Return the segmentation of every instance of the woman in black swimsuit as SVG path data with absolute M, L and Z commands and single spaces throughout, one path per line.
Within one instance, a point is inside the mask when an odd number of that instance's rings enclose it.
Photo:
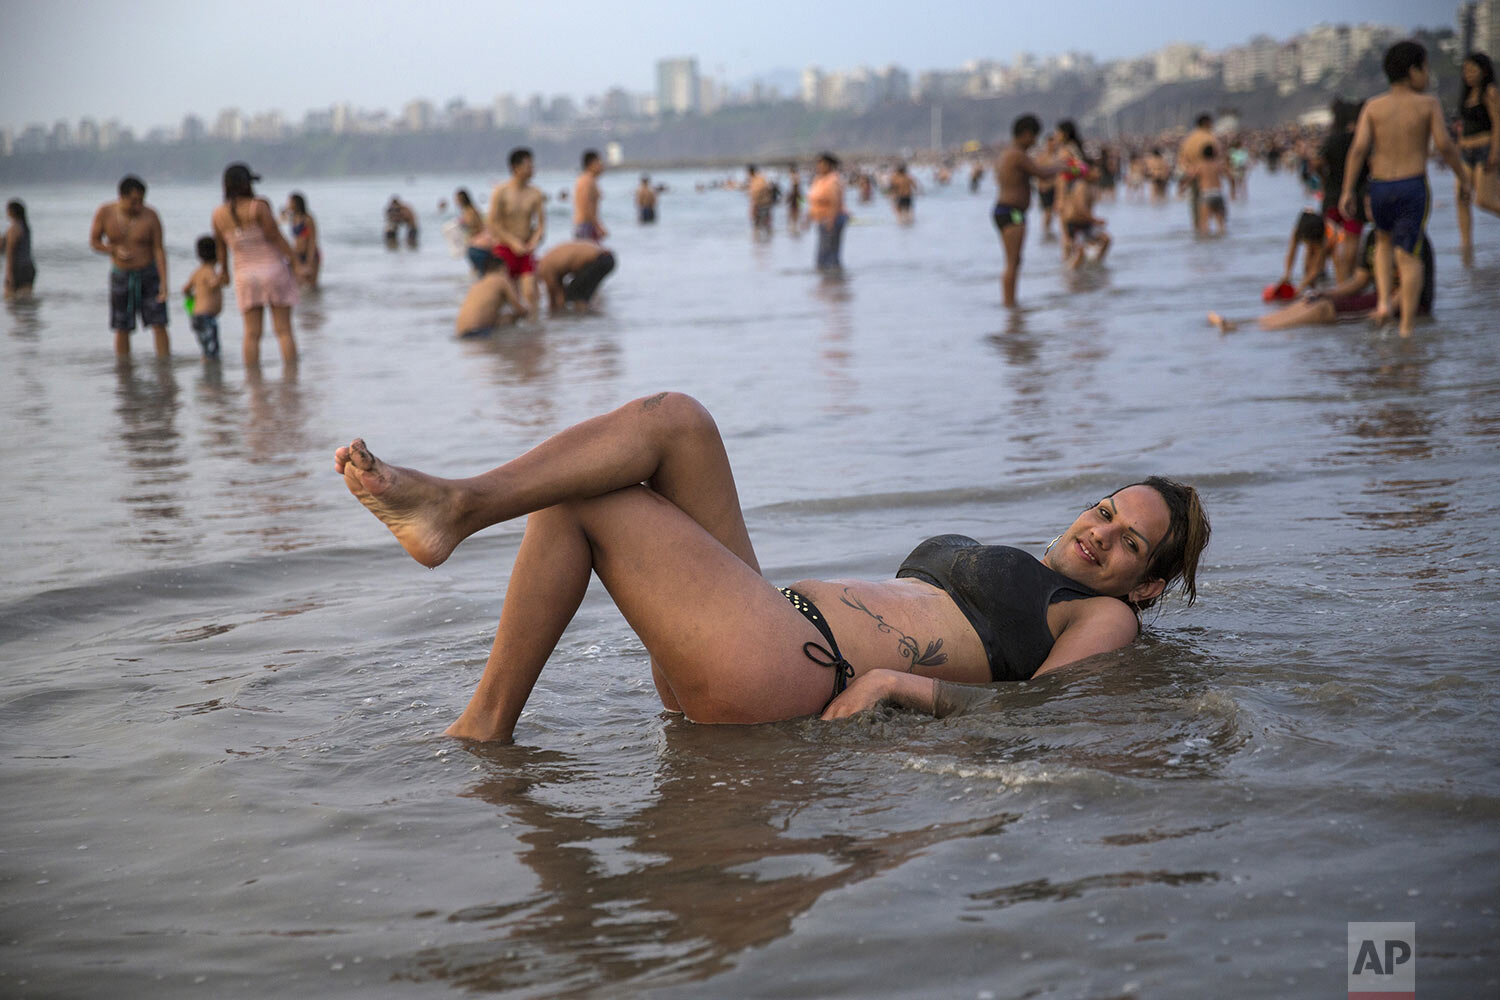
M 1054 541 L 1041 561 L 1019 550 L 982 545 L 961 536 L 941 536 L 919 545 L 891 580 L 804 580 L 780 591 L 762 576 L 744 521 L 727 455 L 712 417 L 690 396 L 663 392 L 568 428 L 507 464 L 470 479 L 443 479 L 380 462 L 358 438 L 335 454 L 335 467 L 352 493 L 385 523 L 412 558 L 429 567 L 441 564 L 464 538 L 491 525 L 529 514 L 488 663 L 470 704 L 446 733 L 469 739 L 508 741 L 534 683 L 596 573 L 650 654 L 653 678 L 664 707 L 705 723 L 756 723 L 816 714 L 835 719 L 888 700 L 939 714 L 962 699 L 962 685 L 1031 677 L 1132 642 L 1139 630 L 1138 614 L 1174 587 L 1192 603 L 1199 556 L 1209 537 L 1209 523 L 1192 488 L 1155 478 L 1120 489 L 1082 512 Z
M 1500 130 L 1495 127 L 1500 118 L 1500 92 L 1497 88 L 1492 60 L 1484 53 L 1473 52 L 1462 63 L 1462 95 L 1459 100 L 1460 132 L 1458 143 L 1461 157 L 1470 174 L 1474 206 L 1500 216 L 1500 188 L 1496 185 L 1500 174 Z M 1457 208 L 1464 264 L 1472 264 L 1472 214 L 1470 201 L 1464 197 L 1460 187 Z

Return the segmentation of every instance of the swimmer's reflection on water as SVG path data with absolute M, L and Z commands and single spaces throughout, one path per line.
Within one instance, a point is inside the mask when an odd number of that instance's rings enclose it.
M 1128 644 L 1139 634 L 1139 615 L 1172 588 L 1193 603 L 1197 566 L 1211 528 L 1194 489 L 1158 476 L 1120 488 L 1079 514 L 1038 561 L 1022 551 L 949 534 L 926 540 L 906 559 L 895 580 L 803 580 L 780 590 L 762 576 L 744 521 L 727 454 L 713 419 L 696 400 L 678 393 L 659 393 L 566 429 L 510 462 L 470 479 L 443 479 L 380 461 L 358 439 L 335 453 L 335 467 L 352 493 L 386 524 L 411 556 L 429 568 L 441 564 L 464 538 L 491 525 L 529 514 L 488 663 L 470 703 L 446 734 L 469 739 L 508 741 L 540 672 L 582 600 L 594 572 L 651 655 L 652 676 L 664 707 L 699 722 L 750 724 L 821 713 L 824 719 L 844 718 L 886 700 L 940 716 L 962 708 L 985 683 L 1025 679 Z

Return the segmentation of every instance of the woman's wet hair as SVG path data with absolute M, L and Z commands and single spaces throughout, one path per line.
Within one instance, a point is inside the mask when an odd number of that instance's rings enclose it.
M 1488 86 L 1496 82 L 1495 72 L 1493 63 L 1489 56 L 1482 52 L 1476 51 L 1470 53 L 1465 57 L 1464 62 L 1471 62 L 1479 69 L 1481 77 L 1477 85 L 1473 89 L 1463 82 L 1461 77 L 1459 108 L 1460 115 L 1471 94 L 1477 91 L 1481 103 Z
M 466 188 L 458 188 L 455 193 L 455 199 L 458 204 L 464 207 L 469 208 L 474 207 L 471 195 Z
M 1330 106 L 1332 117 L 1331 131 L 1335 133 L 1339 133 L 1345 131 L 1356 123 L 1363 106 L 1363 101 L 1347 101 L 1342 98 L 1336 98 Z
M 18 199 L 12 199 L 7 204 L 7 213 L 21 226 L 23 230 L 29 232 L 29 225 L 26 214 L 24 203 Z
M 304 195 L 299 192 L 293 192 L 287 197 L 294 211 L 300 214 L 306 215 L 308 210 Z
M 1166 582 L 1162 594 L 1133 604 L 1138 611 L 1150 608 L 1169 592 L 1175 590 L 1190 607 L 1196 600 L 1196 574 L 1200 557 L 1210 538 L 1211 525 L 1195 488 L 1164 477 L 1150 476 L 1145 480 L 1122 487 L 1117 493 L 1134 486 L 1148 486 L 1160 495 L 1169 510 L 1169 528 L 1166 536 L 1157 546 L 1145 572 L 1145 579 L 1161 579 Z
M 1079 136 L 1076 125 L 1071 119 L 1066 119 L 1059 122 L 1056 127 L 1056 131 L 1062 135 L 1064 139 L 1082 148 L 1082 142 Z
M 235 163 L 230 165 L 225 169 L 223 177 L 223 189 L 226 202 L 239 198 L 254 198 L 252 181 L 258 179 L 244 163 Z

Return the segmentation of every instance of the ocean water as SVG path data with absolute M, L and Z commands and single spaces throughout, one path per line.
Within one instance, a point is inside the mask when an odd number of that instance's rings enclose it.
M 174 300 L 172 360 L 159 364 L 142 333 L 128 365 L 112 357 L 102 260 L 86 248 L 91 211 L 111 190 L 60 186 L 20 189 L 34 221 L 39 301 L 0 312 L 0 510 L 8 529 L 0 560 L 0 994 L 10 997 L 508 996 L 1320 997 L 1344 993 L 1349 921 L 1415 922 L 1420 995 L 1466 998 L 1500 993 L 1500 777 L 1495 535 L 1500 534 L 1500 227 L 1480 217 L 1476 267 L 1460 267 L 1450 181 L 1436 177 L 1437 314 L 1408 341 L 1361 321 L 1278 333 L 1214 331 L 1205 311 L 1254 318 L 1304 198 L 1293 176 L 1255 172 L 1223 239 L 1194 239 L 1181 202 L 1104 204 L 1116 244 L 1105 266 L 1069 275 L 1032 220 L 1018 312 L 1000 308 L 992 194 L 924 182 L 912 227 L 897 226 L 888 204 L 853 205 L 842 280 L 817 276 L 809 235 L 751 239 L 743 194 L 694 189 L 710 175 L 668 171 L 656 227 L 630 220 L 631 175 L 606 174 L 604 216 L 619 263 L 593 316 L 548 320 L 477 342 L 453 339 L 453 318 L 469 278 L 440 236 L 435 204 L 463 183 L 482 196 L 493 176 L 314 181 L 299 184 L 323 230 L 324 287 L 295 310 L 302 365 L 284 373 L 268 336 L 258 376 L 239 363 L 240 318 L 225 313 L 223 363 L 206 365 Z M 1039 551 L 1079 508 L 1118 484 L 1158 471 L 1199 485 L 1215 524 L 1193 609 L 1167 607 L 1140 642 L 1088 668 L 1006 687 L 981 710 L 941 721 L 890 710 L 847 722 L 704 728 L 660 712 L 643 649 L 596 584 L 543 674 L 510 747 L 470 746 L 442 737 L 479 677 L 504 595 L 520 525 L 489 529 L 432 572 L 410 561 L 332 473 L 332 450 L 358 434 L 387 459 L 454 476 L 494 466 L 570 423 L 660 388 L 692 392 L 714 412 L 729 448 L 758 555 L 771 578 L 888 576 L 919 539 L 948 530 Z M 208 184 L 153 188 L 179 286 L 218 193 Z M 393 192 L 414 203 L 425 225 L 417 250 L 383 248 L 380 209 Z M 270 177 L 260 188 L 279 205 L 292 186 Z M 568 230 L 567 206 L 553 201 L 554 241 Z

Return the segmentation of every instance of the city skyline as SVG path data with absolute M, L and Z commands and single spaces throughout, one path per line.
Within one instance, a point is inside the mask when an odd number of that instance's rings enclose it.
M 799 96 L 791 82 L 811 65 L 836 70 L 897 65 L 912 76 L 981 61 L 1008 63 L 1024 51 L 1042 59 L 1075 51 L 1104 62 L 1140 58 L 1175 41 L 1213 51 L 1244 43 L 1258 33 L 1286 39 L 1320 23 L 1386 23 L 1405 28 L 1453 26 L 1454 6 L 1377 0 L 1324 0 L 1316 4 L 1269 0 L 1246 12 L 1200 12 L 1200 7 L 1164 0 L 1131 6 L 1075 2 L 1067 34 L 1058 34 L 1052 19 L 1014 11 L 1003 14 L 943 0 L 928 5 L 917 22 L 903 9 L 870 7 L 812 11 L 796 4 L 766 3 L 754 9 L 759 19 L 728 11 L 705 27 L 691 6 L 672 1 L 646 8 L 625 25 L 617 13 L 570 1 L 547 6 L 551 24 L 530 8 L 507 11 L 499 22 L 492 6 L 459 2 L 440 19 L 407 0 L 377 0 L 354 23 L 328 22 L 325 11 L 272 0 L 256 9 L 264 29 L 282 28 L 261 39 L 230 17 L 237 8 L 163 0 L 137 5 L 123 21 L 118 9 L 87 0 L 81 3 L 12 6 L 0 53 L 12 82 L 0 126 L 16 135 L 30 125 L 114 120 L 140 137 L 154 128 L 178 126 L 188 114 L 210 122 L 227 107 L 299 123 L 307 113 L 344 105 L 394 112 L 419 99 L 441 108 L 457 97 L 470 107 L 487 107 L 502 95 L 564 97 L 580 105 L 614 90 L 638 97 L 655 91 L 657 62 L 674 57 L 695 58 L 703 77 L 726 89 L 747 86 L 755 78 L 777 80 L 782 99 Z M 471 39 L 501 35 L 508 24 L 529 40 L 517 50 L 502 40 L 489 58 Z M 561 43 L 569 58 L 555 59 L 538 40 L 557 35 L 563 22 L 571 26 Z M 97 15 L 108 31 L 76 31 L 79 19 Z M 143 52 L 138 74 L 119 53 Z M 767 38 L 764 21 L 777 19 L 784 29 Z M 68 64 L 68 73 L 45 73 L 42 66 Z M 1024 31 L 973 30 L 1006 24 Z M 1006 39 L 976 47 L 974 37 Z M 933 24 L 932 33 L 911 31 L 917 24 Z M 212 31 L 216 18 L 234 30 Z

